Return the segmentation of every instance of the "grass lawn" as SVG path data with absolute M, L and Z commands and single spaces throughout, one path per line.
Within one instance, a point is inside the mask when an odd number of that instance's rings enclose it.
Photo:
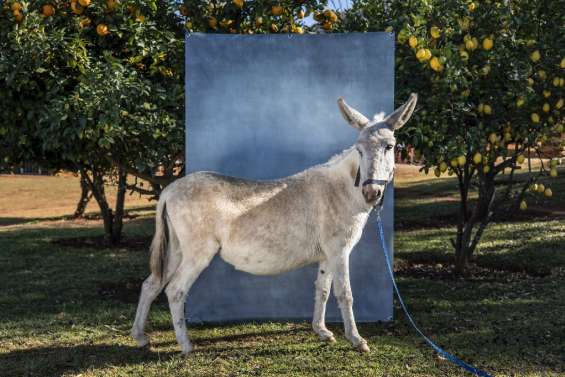
M 152 307 L 148 331 L 152 337 L 151 349 L 137 349 L 128 334 L 134 314 L 140 283 L 149 271 L 146 243 L 153 229 L 152 212 L 145 201 L 129 200 L 130 218 L 125 225 L 126 238 L 132 241 L 123 247 L 107 248 L 96 244 L 84 245 L 59 240 L 80 237 L 91 239 L 102 234 L 100 221 L 95 219 L 71 221 L 60 216 L 72 212 L 78 193 L 77 178 L 28 178 L 24 184 L 21 178 L 0 176 L 0 362 L 0 376 L 254 376 L 463 376 L 462 371 L 437 357 L 411 329 L 397 305 L 394 322 L 359 325 L 360 331 L 371 347 L 370 354 L 358 354 L 344 339 L 340 325 L 329 326 L 337 335 L 337 344 L 321 344 L 307 323 L 259 323 L 188 327 L 196 350 L 188 359 L 179 356 L 166 301 L 163 296 Z M 453 179 L 426 179 L 408 167 L 399 172 L 396 183 L 397 230 L 395 240 L 397 280 L 406 302 L 423 331 L 448 350 L 497 376 L 565 376 L 565 215 L 565 170 L 561 169 L 559 178 L 549 181 L 556 197 L 550 203 L 532 202 L 528 211 L 516 219 L 494 224 L 487 230 L 468 280 L 453 278 L 449 273 L 451 252 L 448 239 L 452 235 L 456 193 Z M 25 199 L 15 200 L 17 193 L 36 192 Z

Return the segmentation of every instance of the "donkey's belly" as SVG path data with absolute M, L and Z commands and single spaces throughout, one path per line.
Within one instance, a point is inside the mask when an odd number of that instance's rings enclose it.
M 292 248 L 287 245 L 280 245 L 274 248 L 272 243 L 255 240 L 250 240 L 249 242 L 243 243 L 228 243 L 222 246 L 220 254 L 223 260 L 232 265 L 238 270 L 250 273 L 256 275 L 274 275 L 293 270 L 312 263 L 318 262 L 322 256 L 322 252 L 318 253 L 311 245 L 299 243 L 293 243 Z

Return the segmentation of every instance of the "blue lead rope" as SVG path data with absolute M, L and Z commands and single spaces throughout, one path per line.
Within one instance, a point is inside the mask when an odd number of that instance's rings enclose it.
M 406 306 L 403 301 L 394 278 L 394 274 L 389 257 L 389 253 L 386 246 L 380 214 L 377 216 L 378 234 L 385 256 L 385 260 L 392 283 L 400 304 L 406 316 L 413 327 L 421 337 L 423 337 L 428 344 L 441 356 L 469 372 L 470 372 L 477 376 L 486 377 L 493 377 L 488 373 L 476 368 L 444 350 L 427 337 L 423 333 L 417 326 L 411 315 L 409 313 Z

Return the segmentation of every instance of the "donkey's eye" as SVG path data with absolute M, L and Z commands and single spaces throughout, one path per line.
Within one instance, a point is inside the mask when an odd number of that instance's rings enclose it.
M 389 145 L 386 146 L 386 150 L 392 150 L 394 146 L 389 144 Z

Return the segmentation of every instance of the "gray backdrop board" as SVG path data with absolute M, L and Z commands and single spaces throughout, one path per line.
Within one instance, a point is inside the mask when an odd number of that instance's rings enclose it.
M 296 35 L 244 35 L 188 34 L 186 41 L 186 108 L 188 171 L 211 170 L 234 176 L 263 180 L 284 177 L 325 161 L 355 143 L 357 131 L 348 126 L 340 115 L 336 102 L 339 96 L 370 117 L 377 111 L 393 110 L 393 86 L 394 42 L 392 33 L 365 33 L 361 34 Z M 189 292 L 186 309 L 188 322 L 209 322 L 288 319 L 299 320 L 312 318 L 316 266 L 310 266 L 277 276 L 261 277 L 237 271 L 216 256 L 209 268 L 204 271 Z M 392 319 L 392 287 L 387 277 L 381 248 L 377 244 L 373 215 L 360 242 L 351 255 L 350 267 L 356 319 L 361 322 Z M 392 251 L 393 200 L 391 185 L 382 212 L 388 246 Z M 327 321 L 342 321 L 333 295 L 328 304 Z

